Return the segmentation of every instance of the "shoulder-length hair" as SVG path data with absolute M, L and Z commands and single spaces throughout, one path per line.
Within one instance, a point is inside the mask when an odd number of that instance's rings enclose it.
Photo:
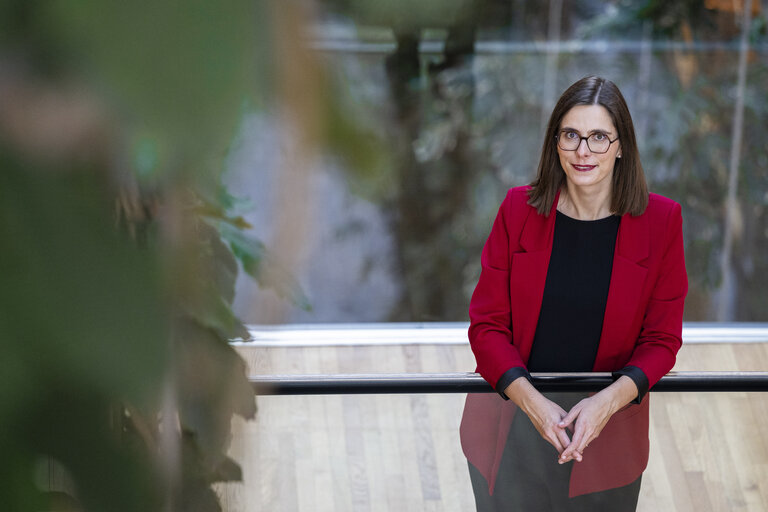
M 545 136 L 536 178 L 530 185 L 528 204 L 536 208 L 539 214 L 548 216 L 558 191 L 565 181 L 565 174 L 560 164 L 556 138 L 563 118 L 574 106 L 589 105 L 599 105 L 604 107 L 610 115 L 618 134 L 622 157 L 616 159 L 612 180 L 611 212 L 618 215 L 629 213 L 635 216 L 642 214 L 648 203 L 648 190 L 638 151 L 633 123 L 626 103 L 619 89 L 612 81 L 596 76 L 587 76 L 574 83 L 560 97 L 551 114 Z

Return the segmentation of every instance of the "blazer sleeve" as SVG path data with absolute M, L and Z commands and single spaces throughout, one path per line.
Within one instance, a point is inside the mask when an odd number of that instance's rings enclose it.
M 520 193 L 521 197 L 515 197 L 516 193 L 513 188 L 507 195 L 499 210 L 481 255 L 481 274 L 471 299 L 469 309 L 470 322 L 469 333 L 469 341 L 477 362 L 477 372 L 496 389 L 498 380 L 509 370 L 513 368 L 525 369 L 525 365 L 517 349 L 512 343 L 512 335 L 510 293 L 510 237 L 517 237 L 526 214 L 525 193 Z
M 682 343 L 682 325 L 684 302 L 688 289 L 688 281 L 685 266 L 683 241 L 681 207 L 675 202 L 667 217 L 663 252 L 658 275 L 647 304 L 640 333 L 627 366 L 633 366 L 641 369 L 646 374 L 650 388 L 674 366 L 676 355 Z

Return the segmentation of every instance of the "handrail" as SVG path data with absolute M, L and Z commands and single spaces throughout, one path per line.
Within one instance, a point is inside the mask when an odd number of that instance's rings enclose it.
M 248 379 L 257 395 L 320 395 L 343 394 L 411 394 L 434 393 L 477 393 L 496 392 L 481 376 L 475 373 L 401 373 L 395 374 L 262 375 L 252 376 Z M 670 372 L 651 388 L 656 392 L 768 392 L 768 372 Z M 558 392 L 570 391 L 577 392 L 598 391 L 613 382 L 611 373 L 605 372 L 590 373 L 531 373 L 532 383 L 539 391 Z
M 422 323 L 347 323 L 311 324 L 249 325 L 249 338 L 245 340 L 240 339 L 231 341 L 233 346 L 255 348 L 315 347 L 344 346 L 437 345 L 468 345 L 467 334 L 469 322 L 426 322 Z M 684 345 L 695 343 L 768 343 L 768 323 L 729 323 L 687 322 L 683 324 L 682 337 Z
M 643 51 L 661 52 L 666 51 L 702 52 L 711 51 L 739 51 L 739 41 L 646 41 L 640 40 L 598 41 L 570 40 L 546 41 L 475 41 L 474 53 L 480 55 L 535 53 L 571 54 L 576 53 L 603 53 L 610 47 L 611 51 L 619 53 L 639 53 Z M 315 51 L 342 53 L 385 54 L 393 52 L 396 48 L 396 41 L 369 41 L 348 37 L 321 37 L 308 41 L 309 47 Z M 444 41 L 425 40 L 419 42 L 418 51 L 422 54 L 444 54 L 445 45 Z M 764 43 L 750 43 L 750 50 L 760 53 L 768 51 L 768 46 Z

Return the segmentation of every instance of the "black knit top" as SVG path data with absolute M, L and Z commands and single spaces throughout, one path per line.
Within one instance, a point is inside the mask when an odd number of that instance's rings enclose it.
M 540 372 L 591 372 L 594 364 L 601 335 L 610 282 L 616 240 L 621 217 L 614 216 L 592 221 L 578 220 L 557 212 L 552 251 L 548 268 L 540 313 L 530 356 L 527 365 L 529 371 Z M 638 402 L 649 388 L 647 378 L 639 368 L 627 367 L 614 374 L 616 378 L 625 374 L 634 380 L 640 392 Z M 502 392 L 514 379 L 527 374 L 523 368 L 513 368 L 505 373 L 497 384 L 497 391 Z

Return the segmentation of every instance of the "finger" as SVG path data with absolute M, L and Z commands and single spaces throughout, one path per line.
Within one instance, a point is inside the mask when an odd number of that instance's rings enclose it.
M 575 458 L 575 446 L 572 442 L 560 455 L 558 462 L 562 464 L 574 458 Z
M 572 441 L 570 446 L 568 447 L 570 450 L 569 457 L 576 460 L 577 462 L 581 462 L 582 458 L 583 450 L 580 445 Z
M 577 449 L 583 452 L 585 450 L 592 438 L 592 436 L 590 436 L 584 435 L 580 440 L 578 446 L 577 444 Z
M 560 464 L 566 462 L 572 459 L 574 459 L 580 462 L 582 458 L 582 453 L 572 442 L 571 445 L 564 450 L 560 456 L 559 460 Z
M 558 464 L 563 464 L 568 462 L 572 460 L 576 460 L 577 462 L 581 462 L 583 457 L 581 453 L 574 449 L 570 450 L 564 451 L 558 459 Z
M 544 425 L 536 425 L 536 429 L 541 437 L 550 444 L 557 450 L 558 454 L 562 453 L 567 445 L 563 445 L 555 434 L 555 429 L 545 427 Z
M 582 454 L 574 449 L 575 450 L 569 451 L 564 451 L 558 459 L 558 464 L 563 464 L 568 462 L 572 460 L 579 462 L 581 462 L 582 458 Z
M 588 435 L 584 435 L 580 441 L 578 449 L 582 452 L 587 448 L 592 441 L 598 437 L 599 432 L 593 431 Z
M 570 457 L 575 458 L 580 461 L 583 451 L 582 444 L 583 446 L 584 434 L 581 423 L 577 422 L 575 426 L 574 432 L 569 445 L 561 455 L 561 461 L 566 461 Z M 578 457 L 574 454 L 578 452 Z
M 573 435 L 571 439 L 571 446 L 574 450 L 583 451 L 583 446 L 585 438 L 583 429 L 580 424 L 577 423 Z
M 579 415 L 581 409 L 577 406 L 570 410 L 562 419 L 558 424 L 558 427 L 565 428 L 572 424 L 576 419 Z
M 571 444 L 571 440 L 568 436 L 565 430 L 561 429 L 557 429 L 556 434 L 557 435 L 560 442 L 563 447 L 563 451 L 567 450 L 568 448 Z
M 566 448 L 568 444 L 563 444 L 554 433 L 550 433 L 543 435 L 544 439 L 548 441 L 558 452 L 558 454 L 562 454 Z

